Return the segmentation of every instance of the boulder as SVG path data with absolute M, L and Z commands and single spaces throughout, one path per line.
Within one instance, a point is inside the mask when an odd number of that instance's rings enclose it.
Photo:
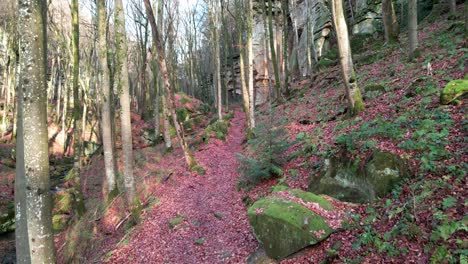
M 397 155 L 387 152 L 376 151 L 368 162 L 362 167 L 352 161 L 341 158 L 325 159 L 323 171 L 310 183 L 308 190 L 315 193 L 324 194 L 328 195 L 343 201 L 357 203 L 366 203 L 371 202 L 378 198 L 386 195 L 402 180 L 411 174 L 406 161 Z
M 326 238 L 335 230 L 341 226 L 345 218 L 344 213 L 336 209 L 331 202 L 323 197 L 307 192 L 295 189 L 290 189 L 286 187 L 279 187 L 271 195 L 256 202 L 249 208 L 248 213 L 249 221 L 258 240 L 263 247 L 269 257 L 276 259 L 284 258 L 308 246 L 316 244 Z
M 468 80 L 452 80 L 445 86 L 441 93 L 440 98 L 440 103 L 443 104 L 448 104 L 452 102 L 456 101 L 457 98 L 463 95 L 468 92 Z

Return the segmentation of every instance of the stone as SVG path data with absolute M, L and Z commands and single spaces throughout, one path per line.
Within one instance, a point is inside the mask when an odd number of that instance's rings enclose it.
M 448 104 L 455 101 L 457 98 L 463 95 L 468 92 L 468 80 L 452 80 L 445 86 L 441 93 L 440 98 L 440 103 L 443 104 Z
M 342 201 L 357 203 L 365 203 L 372 202 L 378 198 L 386 195 L 402 180 L 410 176 L 411 174 L 406 161 L 397 155 L 387 152 L 375 151 L 369 161 L 362 167 L 349 160 L 345 160 L 337 158 L 329 159 L 325 160 L 322 172 L 314 180 L 313 178 L 307 190 L 315 193 L 328 195 Z
M 294 189 L 290 189 L 285 186 L 280 186 L 275 188 L 271 195 L 257 201 L 249 208 L 248 213 L 249 221 L 258 240 L 263 247 L 268 257 L 275 259 L 282 259 L 308 246 L 316 244 L 325 239 L 336 229 L 340 227 L 345 214 L 336 213 L 339 211 L 325 198 L 305 191 Z M 335 217 L 330 218 L 331 214 Z

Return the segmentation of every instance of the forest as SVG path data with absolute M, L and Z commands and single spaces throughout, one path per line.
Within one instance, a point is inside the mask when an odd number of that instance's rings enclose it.
M 468 127 L 466 102 L 468 86 L 468 2 L 460 0 L 0 0 L 0 263 L 237 263 L 260 264 L 289 263 L 468 263 L 468 153 Z

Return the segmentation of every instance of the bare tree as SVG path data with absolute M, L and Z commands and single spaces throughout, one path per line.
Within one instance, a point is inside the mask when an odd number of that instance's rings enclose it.
M 417 0 L 408 0 L 408 20 L 409 18 L 408 24 L 409 46 L 409 59 L 412 60 L 419 55 L 418 48 L 417 24 Z
M 347 26 L 344 16 L 342 1 L 340 0 L 332 0 L 330 8 L 333 22 L 336 32 L 341 66 L 344 85 L 348 102 L 348 111 L 350 115 L 356 115 L 364 109 L 364 105 L 360 91 L 358 86 L 356 77 L 353 66 L 352 57 Z
M 165 52 L 162 44 L 161 37 L 158 27 L 157 27 L 153 11 L 149 0 L 144 0 L 145 7 L 148 18 L 152 29 L 152 33 L 153 43 L 157 50 L 158 61 L 159 67 L 162 77 L 167 98 L 168 107 L 170 112 L 181 147 L 183 151 L 186 162 L 189 169 L 193 169 L 197 164 L 197 163 L 186 142 L 183 127 L 180 125 L 175 109 L 174 95 L 171 87 L 170 78 L 166 64 Z
M 54 240 L 52 228 L 52 203 L 50 191 L 47 122 L 47 91 L 46 72 L 47 42 L 46 33 L 47 17 L 46 0 L 40 0 L 30 1 L 20 0 L 18 4 L 19 21 L 18 22 L 20 62 L 19 97 L 19 106 L 18 111 L 19 123 L 17 149 L 17 180 L 15 198 L 17 211 L 16 216 L 17 225 L 22 225 L 17 232 L 17 259 L 19 263 L 56 263 Z
M 112 98 L 111 96 L 110 77 L 108 65 L 107 44 L 106 32 L 107 20 L 106 0 L 97 0 L 98 32 L 98 43 L 101 84 L 100 82 L 101 90 L 101 116 L 102 136 L 104 153 L 105 169 L 107 184 L 108 198 L 111 199 L 118 192 L 116 180 L 116 173 L 114 169 L 114 158 L 112 129 L 111 116 L 111 102 Z
M 127 39 L 125 31 L 125 18 L 122 0 L 115 0 L 115 17 L 114 15 L 116 32 L 117 56 L 118 63 L 117 70 L 119 78 L 121 113 L 122 156 L 123 168 L 123 173 L 125 192 L 127 200 L 127 204 L 132 208 L 137 204 L 135 192 L 135 185 L 133 173 L 133 155 L 131 121 L 130 113 L 129 76 L 127 51 L 128 49 Z

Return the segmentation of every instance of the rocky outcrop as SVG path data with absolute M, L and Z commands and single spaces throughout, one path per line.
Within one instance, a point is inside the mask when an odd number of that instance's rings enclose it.
M 377 197 L 382 197 L 389 193 L 399 182 L 411 175 L 409 168 L 406 161 L 397 155 L 387 152 L 376 151 L 368 162 L 362 167 L 352 161 L 341 158 L 334 158 L 325 160 L 325 165 L 321 174 L 314 178 L 309 186 L 308 190 L 315 193 L 329 195 L 342 201 L 358 203 L 365 203 L 374 201 Z
M 325 239 L 335 230 L 341 227 L 345 219 L 345 214 L 341 211 L 335 208 L 331 202 L 325 198 L 314 194 L 295 189 L 290 189 L 284 186 L 277 186 L 271 195 L 258 201 L 251 206 L 248 211 L 249 221 L 258 240 L 261 244 L 269 257 L 276 259 L 284 258 L 310 245 L 313 245 Z

